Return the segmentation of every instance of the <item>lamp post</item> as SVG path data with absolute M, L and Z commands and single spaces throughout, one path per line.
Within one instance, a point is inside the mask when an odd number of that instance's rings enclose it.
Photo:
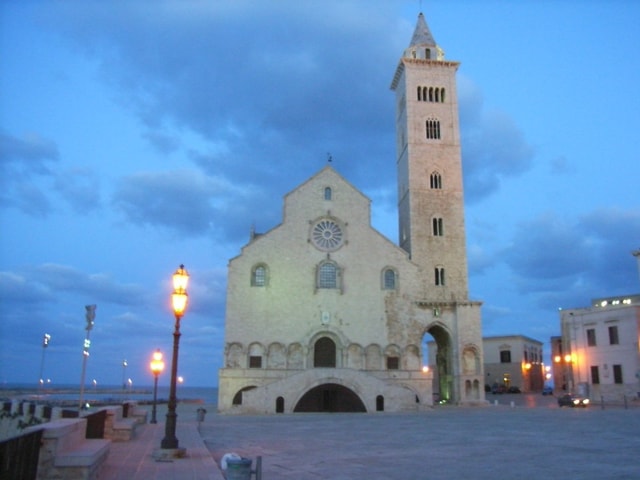
M 80 391 L 79 406 L 80 411 L 84 406 L 83 401 L 85 382 L 86 366 L 86 362 L 89 355 L 90 341 L 90 332 L 94 325 L 96 305 L 85 305 L 86 313 L 86 337 L 84 342 L 83 355 L 83 362 L 82 367 Z
M 179 442 L 175 435 L 177 414 L 176 413 L 176 386 L 178 362 L 178 354 L 180 334 L 180 321 L 186 309 L 188 299 L 187 288 L 189 276 L 183 265 L 180 266 L 173 275 L 173 282 L 174 290 L 172 296 L 172 303 L 175 319 L 175 323 L 172 360 L 170 391 L 167 414 L 166 413 L 165 436 L 161 442 L 161 449 L 178 449 Z
M 165 365 L 163 359 L 163 355 L 159 349 L 154 352 L 152 359 L 150 363 L 150 368 L 154 376 L 154 387 L 153 400 L 152 415 L 150 423 L 154 424 L 157 423 L 156 415 L 157 395 L 158 376 L 164 369 Z
M 43 337 L 43 341 L 42 346 L 43 347 L 41 359 L 40 372 L 40 377 L 39 381 L 40 387 L 43 387 L 44 383 L 44 379 L 43 375 L 44 369 L 45 351 L 49 344 L 51 337 L 52 336 L 47 333 L 45 333 Z
M 128 365 L 128 363 L 126 359 L 124 359 L 122 363 L 123 370 L 122 377 L 122 382 L 123 394 L 126 393 L 126 369 Z

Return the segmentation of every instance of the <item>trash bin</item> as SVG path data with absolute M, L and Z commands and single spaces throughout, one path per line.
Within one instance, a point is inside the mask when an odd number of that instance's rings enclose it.
M 202 408 L 198 408 L 197 411 L 197 421 L 199 422 L 203 422 L 205 417 L 206 411 L 206 409 Z
M 242 457 L 238 459 L 231 458 L 227 459 L 226 480 L 251 480 L 251 471 L 252 461 L 251 459 Z

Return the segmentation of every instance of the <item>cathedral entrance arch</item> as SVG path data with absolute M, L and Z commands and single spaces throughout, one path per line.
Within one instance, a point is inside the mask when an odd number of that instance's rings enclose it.
M 313 363 L 316 368 L 336 368 L 336 344 L 330 337 L 322 337 L 315 342 L 314 347 L 314 354 Z
M 428 328 L 423 337 L 423 343 L 426 352 L 426 345 L 430 335 L 435 343 L 435 352 L 429 352 L 429 358 L 433 360 L 435 357 L 435 365 L 432 365 L 434 382 L 433 391 L 436 399 L 440 402 L 449 403 L 454 400 L 453 384 L 454 378 L 451 335 L 442 325 L 435 325 Z M 428 364 L 428 360 L 424 363 Z
M 334 383 L 326 383 L 315 387 L 306 392 L 298 402 L 294 409 L 294 413 L 309 412 L 366 412 L 365 405 L 356 393 L 352 390 L 342 385 Z

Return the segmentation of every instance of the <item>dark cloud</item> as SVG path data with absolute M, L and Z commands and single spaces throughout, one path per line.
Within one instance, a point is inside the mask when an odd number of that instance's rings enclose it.
M 238 217 L 247 218 L 248 212 L 242 212 L 243 198 L 251 196 L 255 194 L 250 187 L 235 187 L 223 178 L 207 177 L 196 170 L 173 172 L 152 172 L 135 174 L 121 179 L 114 194 L 113 203 L 129 222 L 140 225 L 149 225 L 172 229 L 181 233 L 191 235 L 233 236 Z
M 136 285 L 118 283 L 106 274 L 88 274 L 69 266 L 53 264 L 44 264 L 33 268 L 28 271 L 30 281 L 35 283 L 57 295 L 63 292 L 84 296 L 89 303 L 106 302 L 121 305 L 141 305 L 147 300 L 147 293 L 140 287 Z
M 223 177 L 232 184 L 263 185 L 245 195 L 237 196 L 222 210 L 211 204 L 213 194 L 207 189 L 184 193 L 184 200 L 206 200 L 197 207 L 193 201 L 182 208 L 149 195 L 151 186 L 138 177 L 123 180 L 118 190 L 116 202 L 130 220 L 140 224 L 164 226 L 199 234 L 211 233 L 210 222 L 224 221 L 231 229 L 231 239 L 254 223 L 263 231 L 276 225 L 280 218 L 272 213 L 255 218 L 254 212 L 279 212 L 281 196 L 324 166 L 329 151 L 339 172 L 361 189 L 393 188 L 395 141 L 393 128 L 394 102 L 389 86 L 399 56 L 410 39 L 413 24 L 391 29 L 388 21 L 395 6 L 378 6 L 365 17 L 361 13 L 367 2 L 335 2 L 322 10 L 322 15 L 308 16 L 308 5 L 288 1 L 272 3 L 237 2 L 226 4 L 164 2 L 151 12 L 144 3 L 118 2 L 107 7 L 92 1 L 80 8 L 57 8 L 50 18 L 87 55 L 99 62 L 103 78 L 112 85 L 123 103 L 148 127 L 146 138 L 164 154 L 184 148 L 199 169 L 215 179 Z M 497 190 L 502 177 L 518 175 L 527 169 L 533 152 L 507 114 L 483 111 L 481 93 L 469 81 L 460 93 L 467 198 L 472 201 Z M 184 133 L 193 133 L 203 141 L 191 145 Z M 375 61 L 371 61 L 371 46 L 375 44 Z
M 45 182 L 52 175 L 51 164 L 59 160 L 59 154 L 56 144 L 52 141 L 35 134 L 26 135 L 21 138 L 0 131 L 0 207 L 17 209 L 28 215 L 38 217 L 45 217 L 53 210 Z
M 53 187 L 75 213 L 82 214 L 86 214 L 97 210 L 100 206 L 100 191 L 98 178 L 92 172 L 85 169 L 76 169 L 55 174 L 56 175 Z
M 555 215 L 544 215 L 518 226 L 512 246 L 505 252 L 506 263 L 511 267 L 518 290 L 535 296 L 540 306 L 546 308 L 569 307 L 588 304 L 592 297 L 638 292 L 638 275 L 636 262 L 629 253 L 640 243 L 640 213 L 632 210 L 603 210 L 593 212 L 573 222 Z
M 461 76 L 459 94 L 461 135 L 465 192 L 465 201 L 472 203 L 496 192 L 505 178 L 520 176 L 531 168 L 535 150 L 527 141 L 523 133 L 510 115 L 503 111 L 486 109 L 483 104 L 482 92 L 468 79 Z

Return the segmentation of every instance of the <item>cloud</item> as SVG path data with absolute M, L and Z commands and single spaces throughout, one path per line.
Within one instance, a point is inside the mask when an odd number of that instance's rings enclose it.
M 82 295 L 90 303 L 106 302 L 119 305 L 139 305 L 144 303 L 148 295 L 142 288 L 134 284 L 119 284 L 106 274 L 87 274 L 69 266 L 47 263 L 28 269 L 25 274 L 30 281 L 50 292 L 56 297 L 61 293 L 70 293 Z
M 117 185 L 113 198 L 113 204 L 129 222 L 139 225 L 148 225 L 170 229 L 177 233 L 192 235 L 208 235 L 225 238 L 232 237 L 239 233 L 235 227 L 239 218 L 246 219 L 249 214 L 246 210 L 247 204 L 244 198 L 256 195 L 261 189 L 252 189 L 247 186 L 240 188 L 234 186 L 224 178 L 207 176 L 195 170 L 182 170 L 169 172 L 144 172 L 122 178 Z
M 98 179 L 95 174 L 87 169 L 73 169 L 56 174 L 53 188 L 72 209 L 75 213 L 82 214 L 87 214 L 97 210 L 100 206 L 100 187 Z
M 9 208 L 15 208 L 31 216 L 40 217 L 46 217 L 52 210 L 52 205 L 46 193 L 47 189 L 42 183 L 43 179 L 49 178 L 52 174 L 50 164 L 59 160 L 59 154 L 56 144 L 52 141 L 36 134 L 28 134 L 21 138 L 0 131 L 0 207 Z
M 515 121 L 508 113 L 497 109 L 488 109 L 484 107 L 481 91 L 471 80 L 463 76 L 458 76 L 459 89 L 460 121 L 465 191 L 465 199 L 471 204 L 497 191 L 503 179 L 522 175 L 531 168 L 535 150 L 526 140 L 524 134 Z
M 517 228 L 512 245 L 505 252 L 505 260 L 510 267 L 519 291 L 530 293 L 541 307 L 548 308 L 567 306 L 585 305 L 594 297 L 632 293 L 639 290 L 637 266 L 630 253 L 640 243 L 640 210 L 603 209 L 592 212 L 573 221 L 551 214 L 541 215 L 531 221 L 520 224 Z

